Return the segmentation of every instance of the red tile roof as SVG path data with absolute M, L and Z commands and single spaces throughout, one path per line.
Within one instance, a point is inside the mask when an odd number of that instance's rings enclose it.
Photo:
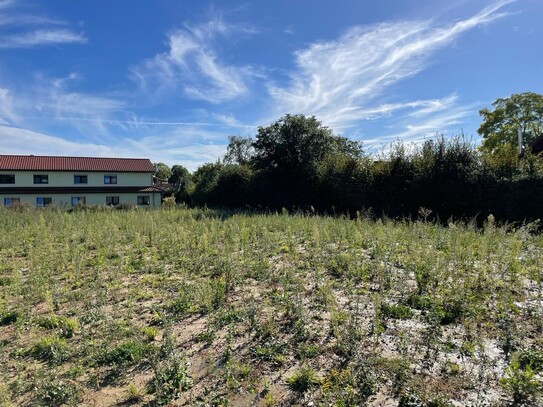
M 0 155 L 0 170 L 21 171 L 34 171 L 38 170 L 45 171 L 67 171 L 102 172 L 143 172 L 154 173 L 154 167 L 149 159 L 119 158 L 79 157 L 47 156 L 42 156 L 4 155 Z
M 161 192 L 165 191 L 161 188 L 156 186 L 149 186 L 151 187 L 146 187 L 142 189 L 141 189 L 137 192 Z

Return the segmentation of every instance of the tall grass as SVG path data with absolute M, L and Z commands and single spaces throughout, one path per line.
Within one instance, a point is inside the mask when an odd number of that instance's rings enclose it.
M 422 403 L 454 401 L 461 403 L 539 402 L 543 346 L 541 339 L 543 286 L 541 269 L 543 240 L 530 224 L 516 229 L 496 226 L 491 217 L 481 229 L 472 224 L 450 224 L 447 228 L 430 222 L 335 218 L 277 213 L 263 215 L 188 209 L 152 211 L 73 212 L 26 210 L 19 212 L 0 210 L 0 380 L 0 397 L 16 405 L 26 403 L 113 403 L 128 398 L 135 403 L 223 404 L 304 405 L 311 400 L 318 405 L 362 405 L 374 394 L 396 403 L 417 399 Z M 126 392 L 129 383 L 138 390 L 136 398 Z

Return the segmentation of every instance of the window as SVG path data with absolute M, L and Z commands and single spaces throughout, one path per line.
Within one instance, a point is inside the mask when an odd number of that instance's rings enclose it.
M 150 197 L 148 196 L 138 196 L 137 199 L 137 205 L 149 205 L 150 203 Z
M 117 184 L 117 175 L 104 175 L 104 184 Z
M 119 196 L 106 196 L 106 205 L 119 205 Z
M 74 184 L 86 184 L 88 183 L 88 179 L 87 175 L 74 175 Z
M 13 174 L 0 174 L 0 184 L 15 184 L 15 175 Z
M 5 207 L 9 207 L 13 205 L 15 203 L 20 203 L 20 198 L 15 198 L 8 197 L 4 198 L 4 205 Z
M 86 202 L 86 198 L 84 197 L 72 197 L 71 200 L 72 207 L 73 206 L 80 204 L 85 204 Z
M 37 206 L 39 207 L 43 207 L 51 205 L 52 201 L 52 198 L 50 197 L 37 197 Z
M 40 174 L 36 175 L 35 173 L 34 178 L 34 184 L 48 184 L 48 175 L 44 175 Z

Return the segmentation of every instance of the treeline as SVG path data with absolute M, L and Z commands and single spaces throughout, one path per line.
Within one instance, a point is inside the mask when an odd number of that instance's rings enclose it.
M 371 215 L 375 216 L 440 218 L 443 222 L 449 219 L 485 219 L 491 214 L 499 221 L 521 221 L 543 218 L 543 164 L 541 159 L 528 154 L 519 161 L 513 148 L 492 156 L 482 154 L 473 143 L 462 137 L 448 139 L 442 136 L 429 139 L 419 146 L 394 143 L 387 152 L 378 157 L 365 155 L 360 144 L 336 135 L 313 117 L 288 115 L 267 127 L 260 127 L 255 138 L 231 137 L 226 156 L 220 161 L 203 165 L 192 174 L 185 172 L 174 180 L 176 184 L 176 201 L 195 206 L 246 208 L 265 210 L 300 210 Z

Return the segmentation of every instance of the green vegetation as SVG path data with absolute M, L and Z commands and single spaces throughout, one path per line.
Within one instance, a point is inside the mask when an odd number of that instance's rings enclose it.
M 520 129 L 523 135 L 523 143 L 525 147 L 543 133 L 543 95 L 531 92 L 524 92 L 526 93 L 514 94 L 509 97 L 497 99 L 493 104 L 493 110 L 486 109 L 481 109 L 479 113 L 483 117 L 483 122 L 477 131 L 483 138 L 481 149 L 485 154 L 501 155 L 513 153 L 513 156 L 518 150 L 518 130 Z
M 126 403 L 137 405 L 289 405 L 342 406 L 363 405 L 376 398 L 392 405 L 448 406 L 452 403 L 476 405 L 542 404 L 543 332 L 543 272 L 543 236 L 537 233 L 537 225 L 499 226 L 490 215 L 481 228 L 473 222 L 442 225 L 428 221 L 428 211 L 421 210 L 418 220 L 375 219 L 362 211 L 352 218 L 280 213 L 260 214 L 175 207 L 156 211 L 129 210 L 121 211 L 0 210 L 0 401 L 7 405 L 108 405 Z
M 525 222 L 543 218 L 543 159 L 532 154 L 530 148 L 520 159 L 515 139 L 519 126 L 524 130 L 526 145 L 543 131 L 543 95 L 527 93 L 496 100 L 493 111 L 481 110 L 484 120 L 479 130 L 484 139 L 481 148 L 463 136 L 451 138 L 437 135 L 419 145 L 407 145 L 398 141 L 388 146 L 386 151 L 376 157 L 364 153 L 360 143 L 335 134 L 315 118 L 301 115 L 287 115 L 266 127 L 259 127 L 254 138 L 231 137 L 223 160 L 202 165 L 192 174 L 182 167 L 174 165 L 170 181 L 176 184 L 170 192 L 178 202 L 191 206 L 234 209 L 247 208 L 258 211 L 301 210 L 309 213 L 354 215 L 359 212 L 376 217 L 407 218 L 416 219 L 419 215 L 427 220 L 439 220 L 444 224 L 451 220 L 471 220 L 475 217 L 480 226 L 490 213 L 497 222 Z

